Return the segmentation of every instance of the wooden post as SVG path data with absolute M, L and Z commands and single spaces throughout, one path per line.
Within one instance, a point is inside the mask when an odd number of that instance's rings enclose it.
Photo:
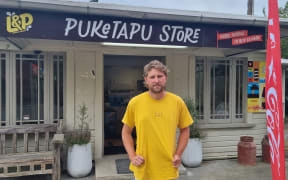
M 46 131 L 45 134 L 45 143 L 44 141 L 45 145 L 45 151 L 49 151 L 49 131 Z
M 53 147 L 54 159 L 53 169 L 52 180 L 61 180 L 61 168 L 60 157 L 59 159 L 60 155 L 60 144 L 55 143 Z
M 5 139 L 6 141 L 5 134 L 1 134 L 1 154 L 6 154 L 6 144 Z
M 13 135 L 13 141 L 12 139 L 13 146 L 12 144 L 13 148 L 13 153 L 16 153 L 17 151 L 17 135 L 15 132 Z
M 35 152 L 39 152 L 39 132 L 35 132 Z
M 64 142 L 64 134 L 55 134 L 52 143 L 53 141 L 53 154 L 54 158 L 53 169 L 52 180 L 61 180 L 61 164 L 60 160 L 61 150 L 61 146 Z
M 28 152 L 28 133 L 24 133 L 24 152 Z

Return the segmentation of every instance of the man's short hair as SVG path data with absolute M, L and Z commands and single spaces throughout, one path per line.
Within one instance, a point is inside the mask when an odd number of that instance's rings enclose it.
M 147 77 L 149 71 L 153 69 L 156 69 L 162 72 L 167 76 L 168 76 L 168 72 L 169 72 L 168 68 L 162 63 L 158 60 L 154 60 L 150 61 L 147 65 L 144 66 L 144 77 Z

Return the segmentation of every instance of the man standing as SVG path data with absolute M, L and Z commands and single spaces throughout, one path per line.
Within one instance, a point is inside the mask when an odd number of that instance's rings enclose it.
M 169 92 L 165 91 L 168 70 L 167 67 L 157 60 L 153 60 L 144 67 L 144 76 L 145 84 L 148 89 L 149 90 L 131 99 L 128 105 L 122 121 L 124 123 L 122 131 L 122 140 L 131 162 L 130 166 L 130 170 L 134 172 L 134 175 L 137 180 L 170 180 L 175 179 L 179 176 L 178 169 L 181 163 L 181 156 L 187 144 L 189 137 L 189 127 L 193 122 L 189 112 L 183 100 L 179 97 Z M 136 132 L 137 138 L 136 143 L 137 147 L 135 152 L 133 139 L 131 135 L 134 127 L 136 128 Z M 180 135 L 178 139 L 178 144 L 176 149 L 176 131 L 177 127 L 180 128 Z

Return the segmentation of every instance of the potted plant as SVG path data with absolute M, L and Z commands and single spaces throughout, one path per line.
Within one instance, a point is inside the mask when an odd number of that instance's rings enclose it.
M 75 126 L 74 128 L 75 129 L 70 132 L 69 131 L 66 139 L 67 139 L 68 148 L 67 167 L 68 174 L 75 178 L 87 176 L 91 171 L 92 167 L 92 153 L 90 139 L 91 134 L 89 130 L 88 118 L 88 114 L 87 113 L 88 109 L 86 105 L 84 104 L 83 104 L 79 106 L 79 117 L 78 130 Z
M 189 98 L 185 98 L 184 101 L 187 107 L 190 114 L 194 121 L 192 125 L 190 127 L 190 135 L 187 146 L 183 153 L 182 158 L 182 162 L 185 166 L 192 167 L 196 167 L 200 165 L 202 161 L 202 145 L 201 138 L 203 138 L 203 136 L 201 132 L 198 127 L 198 112 L 193 99 L 188 97 Z

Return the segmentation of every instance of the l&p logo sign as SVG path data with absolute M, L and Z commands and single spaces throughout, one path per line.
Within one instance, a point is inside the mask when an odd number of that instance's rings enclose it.
M 30 28 L 32 28 L 33 18 L 33 16 L 29 13 L 23 13 L 19 15 L 15 14 L 15 12 L 9 12 L 5 13 L 7 14 L 6 20 L 7 24 L 7 32 L 15 34 L 16 33 L 25 32 L 29 31 Z

